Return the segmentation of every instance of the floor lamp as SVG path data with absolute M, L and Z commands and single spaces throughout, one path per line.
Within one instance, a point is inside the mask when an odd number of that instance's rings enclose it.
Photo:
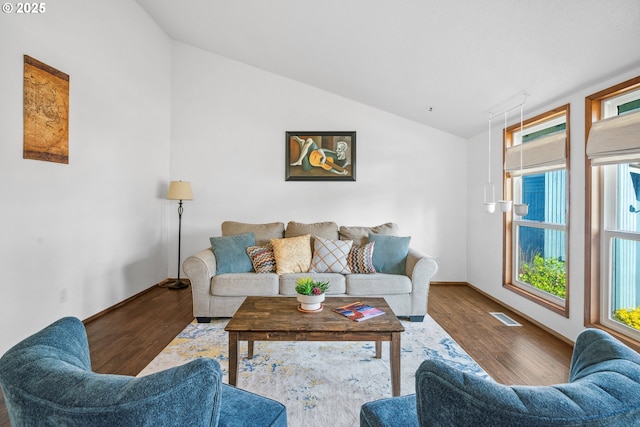
M 167 200 L 179 200 L 178 214 L 179 218 L 178 247 L 178 276 L 177 281 L 167 286 L 170 289 L 182 289 L 188 287 L 187 283 L 181 281 L 180 276 L 180 272 L 181 268 L 180 264 L 181 258 L 181 221 L 183 210 L 183 200 L 193 200 L 192 190 L 190 182 L 176 181 L 171 181 L 169 187 L 167 195 Z

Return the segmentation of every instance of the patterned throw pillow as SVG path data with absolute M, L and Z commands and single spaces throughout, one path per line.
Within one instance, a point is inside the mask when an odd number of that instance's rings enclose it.
M 319 236 L 314 236 L 314 249 L 310 272 L 315 272 L 322 273 L 326 272 L 346 274 L 351 274 L 347 259 L 353 242 L 350 240 L 342 241 L 325 239 Z
M 270 243 L 262 246 L 251 246 L 246 249 L 248 255 L 253 265 L 254 269 L 257 273 L 276 273 L 276 262 L 272 245 Z
M 373 255 L 375 242 L 370 242 L 360 246 L 353 246 L 350 251 L 348 257 L 348 264 L 352 274 L 372 274 L 376 273 L 373 263 Z
M 278 239 L 271 239 L 271 243 L 273 247 L 276 264 L 276 273 L 280 275 L 284 274 L 302 272 L 308 272 L 312 258 L 311 254 L 310 235 L 307 235 L 295 237 Z

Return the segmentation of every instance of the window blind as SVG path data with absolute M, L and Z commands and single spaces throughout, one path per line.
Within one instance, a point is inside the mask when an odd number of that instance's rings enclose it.
M 521 150 L 522 152 L 522 174 L 524 175 L 562 169 L 566 167 L 566 131 L 563 130 L 525 143 L 506 148 L 505 161 L 505 171 L 509 172 L 512 176 L 516 176 L 520 175 L 521 165 Z
M 593 123 L 588 136 L 586 151 L 588 157 L 591 161 L 592 166 L 619 163 L 627 163 L 633 161 L 640 161 L 640 111 L 635 111 L 622 115 L 616 116 L 598 121 Z

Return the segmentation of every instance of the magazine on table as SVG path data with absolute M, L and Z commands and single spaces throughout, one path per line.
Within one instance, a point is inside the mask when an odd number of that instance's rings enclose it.
M 350 319 L 358 322 L 374 317 L 381 315 L 385 313 L 384 311 L 361 302 L 355 302 L 347 305 L 341 306 L 332 310 Z

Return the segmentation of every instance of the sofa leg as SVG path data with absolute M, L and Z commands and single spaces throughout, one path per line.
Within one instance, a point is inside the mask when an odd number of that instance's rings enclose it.
M 424 316 L 409 316 L 409 320 L 412 322 L 423 322 L 424 318 Z
M 197 322 L 200 323 L 210 323 L 212 318 L 210 317 L 196 317 Z

